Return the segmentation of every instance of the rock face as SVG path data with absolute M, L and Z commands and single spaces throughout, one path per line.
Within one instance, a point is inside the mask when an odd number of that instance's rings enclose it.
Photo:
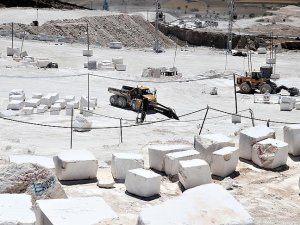
M 268 138 L 275 138 L 275 134 L 274 130 L 271 129 L 266 126 L 257 126 L 245 129 L 240 132 L 239 141 L 239 151 L 240 157 L 248 160 L 252 160 L 252 149 L 253 145 L 260 141 L 261 141 Z
M 67 9 L 86 9 L 85 7 L 79 6 L 62 1 L 56 0 L 39 0 L 38 3 L 38 7 L 41 8 L 48 8 Z M 37 5 L 36 0 L 1 0 L 0 7 L 36 7 Z
M 36 164 L 24 163 L 26 164 L 10 164 L 1 168 L 0 175 L 0 193 L 27 193 L 31 195 L 33 200 L 44 199 L 66 198 L 66 195 L 56 177 L 51 170 L 45 168 Z
M 194 141 L 194 146 L 196 150 L 200 153 L 200 158 L 204 160 L 209 164 L 211 163 L 212 156 L 213 152 L 218 150 L 224 147 L 230 146 L 234 147 L 234 144 L 230 138 L 222 134 L 207 134 L 203 135 L 199 135 L 195 136 Z
M 254 225 L 254 220 L 239 202 L 227 191 L 219 185 L 215 184 L 206 184 L 188 190 L 178 197 L 167 201 L 159 205 L 147 208 L 142 211 L 139 216 L 137 225 L 212 225 Z
M 286 164 L 288 155 L 288 144 L 284 142 L 277 140 L 269 138 L 267 139 L 259 142 L 253 146 L 252 155 L 252 161 L 259 166 L 264 168 L 273 169 L 275 168 Z

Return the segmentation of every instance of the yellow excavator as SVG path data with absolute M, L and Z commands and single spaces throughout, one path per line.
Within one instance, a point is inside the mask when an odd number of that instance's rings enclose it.
M 163 114 L 169 118 L 179 120 L 179 118 L 174 110 L 161 104 L 157 102 L 156 89 L 153 94 L 148 87 L 141 86 L 139 87 L 122 86 L 122 88 L 120 89 L 109 87 L 108 92 L 114 94 L 110 98 L 110 105 L 122 108 L 126 108 L 130 107 L 134 111 L 141 113 L 141 117 L 139 122 L 144 122 L 146 115 L 150 110 Z

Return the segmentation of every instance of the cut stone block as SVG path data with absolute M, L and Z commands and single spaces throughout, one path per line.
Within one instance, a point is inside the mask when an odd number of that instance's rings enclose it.
M 211 168 L 212 174 L 222 177 L 225 177 L 229 175 L 235 171 L 238 163 L 239 157 L 239 152 L 237 148 L 233 147 L 225 147 L 213 153 L 212 158 Z
M 72 110 L 74 115 L 74 104 L 70 102 L 69 101 L 66 105 L 66 114 L 67 116 L 71 116 L 72 114 Z
M 300 124 L 294 124 L 296 125 L 292 125 L 284 126 L 283 130 L 284 138 L 284 142 L 288 143 L 289 153 L 295 156 L 300 156 Z
M 13 163 L 19 164 L 26 163 L 38 164 L 44 167 L 49 169 L 53 169 L 55 168 L 54 163 L 52 158 L 44 156 L 26 155 L 10 155 L 9 157 L 9 161 Z
M 7 47 L 7 56 L 12 56 L 21 54 L 20 53 L 20 49 L 18 48 L 13 48 Z
M 205 184 L 185 191 L 181 196 L 166 201 L 158 205 L 145 208 L 141 212 L 138 218 L 137 225 L 192 225 L 254 225 L 254 220 L 239 202 L 227 191 L 222 186 L 215 184 Z
M 80 108 L 88 107 L 88 101 L 87 97 L 83 96 L 81 96 L 80 103 Z M 90 97 L 89 104 L 90 108 L 95 108 L 96 106 L 96 101 L 91 99 Z
M 37 108 L 40 104 L 41 100 L 36 98 L 31 98 L 33 99 L 27 99 L 25 102 L 25 107 L 30 107 Z
M 65 99 L 60 99 L 56 101 L 55 104 L 59 104 L 61 107 L 61 109 L 65 109 L 67 103 Z
M 238 114 L 234 115 L 232 115 L 232 123 L 236 124 L 237 123 L 241 123 L 241 116 Z
M 81 115 L 77 115 L 75 118 L 74 122 L 73 123 L 74 130 L 79 132 L 83 132 L 90 131 L 92 126 L 92 122 L 88 121 L 86 118 Z
M 116 64 L 115 67 L 117 71 L 126 71 L 126 65 L 122 64 Z
M 33 93 L 32 96 L 32 98 L 36 99 L 40 99 L 44 96 L 43 95 L 42 93 Z
M 83 50 L 83 56 L 85 56 L 89 57 L 93 56 L 93 50 Z
M 32 107 L 23 107 L 22 112 L 24 115 L 28 115 L 33 114 L 34 108 Z
M 294 103 L 292 102 L 281 102 L 280 105 L 280 111 L 292 111 L 294 108 Z
M 130 193 L 134 194 L 141 197 L 150 197 L 159 194 L 160 190 L 161 175 L 155 173 L 151 171 L 140 168 L 136 169 L 135 169 L 127 171 L 125 182 L 126 190 Z
M 191 160 L 181 161 L 179 163 L 179 168 L 178 172 L 179 176 L 179 180 L 186 190 L 187 189 L 194 188 L 194 187 L 205 184 L 211 183 L 212 181 L 210 168 L 207 162 L 203 160 L 199 159 L 195 159 Z
M 206 134 L 204 135 L 199 135 L 195 136 L 194 141 L 194 147 L 200 154 L 200 158 L 203 159 L 209 164 L 211 163 L 212 156 L 213 152 L 218 150 L 224 147 L 228 147 L 229 146 L 234 147 L 235 145 L 232 140 L 232 139 L 222 134 Z
M 70 101 L 72 102 L 69 102 L 73 104 L 73 108 L 76 109 L 80 108 L 79 107 L 79 101 Z
M 88 70 L 97 70 L 97 61 L 89 61 L 88 64 Z
M 46 105 L 48 108 L 51 107 L 52 103 L 52 97 L 49 95 L 45 95 L 47 96 L 43 96 L 41 99 L 41 105 Z
M 9 101 L 16 100 L 24 101 L 25 100 L 25 96 L 21 95 L 10 95 L 9 97 Z
M 92 179 L 96 178 L 98 166 L 98 161 L 93 154 L 88 151 L 84 150 L 68 150 L 60 153 L 56 156 L 53 157 L 53 162 L 54 160 L 56 174 L 59 180 L 75 180 Z
M 275 168 L 286 164 L 288 155 L 288 144 L 284 142 L 274 139 L 269 138 L 255 144 L 253 147 L 252 154 L 252 161 L 257 165 L 261 167 L 269 169 L 273 169 Z
M 25 93 L 23 89 L 14 89 L 10 91 L 9 94 L 9 101 L 14 100 L 20 100 L 24 101 L 25 99 Z
M 123 58 L 121 57 L 115 57 L 117 58 L 112 58 L 112 60 L 113 64 L 117 65 L 118 64 L 123 64 Z
M 61 108 L 60 104 L 54 104 L 56 105 L 52 105 L 50 109 L 50 115 L 59 115 L 61 110 Z
M 37 107 L 37 113 L 43 113 L 47 111 L 48 110 L 48 106 L 46 105 L 41 105 Z
M 122 47 L 122 43 L 120 42 L 110 42 L 109 47 L 113 49 L 121 49 Z
M 82 115 L 85 117 L 89 117 L 93 116 L 93 109 L 92 111 L 91 107 L 89 111 L 88 108 L 85 107 L 81 109 Z
M 111 173 L 111 169 L 108 167 L 106 168 L 102 168 L 98 170 L 97 175 L 98 183 L 97 181 L 97 186 L 100 188 L 114 188 L 115 182 Z M 99 163 L 100 165 L 101 165 L 101 163 Z
M 65 95 L 65 100 L 66 102 L 70 102 L 75 101 L 75 96 L 73 95 L 67 95 L 66 97 Z
M 20 100 L 14 100 L 10 101 L 7 107 L 7 110 L 21 110 L 24 106 L 24 101 Z
M 37 225 L 84 225 L 92 225 L 100 223 L 103 221 L 109 224 L 112 220 L 117 218 L 116 214 L 106 202 L 100 197 L 87 197 L 83 198 L 56 199 L 42 200 L 37 200 Z
M 179 165 L 179 161 L 185 160 L 198 159 L 200 158 L 200 155 L 198 151 L 194 150 L 185 150 L 187 151 L 176 152 L 167 154 L 165 157 L 165 172 L 168 176 L 169 175 L 173 176 L 178 174 Z
M 36 224 L 36 220 L 34 212 L 32 210 L 31 196 L 26 194 L 0 194 L 0 224 L 3 225 L 34 225 Z
M 165 155 L 169 153 L 178 152 L 192 149 L 192 146 L 188 145 L 178 144 L 173 144 L 169 145 L 165 144 L 157 144 L 153 145 L 149 145 L 148 150 L 149 156 L 149 160 L 150 168 L 155 169 L 155 170 L 164 172 L 164 165 Z
M 295 101 L 294 98 L 290 97 L 283 96 L 281 99 L 281 102 L 284 103 L 293 103 Z
M 112 174 L 115 179 L 124 180 L 126 176 L 127 171 L 130 170 L 140 168 L 144 168 L 144 163 L 143 156 L 140 154 L 126 153 L 113 153 L 112 155 L 111 170 Z
M 248 160 L 252 160 L 252 149 L 253 145 L 260 141 L 261 141 L 268 138 L 275 138 L 275 131 L 263 125 L 259 125 L 261 126 L 257 126 L 245 129 L 240 132 L 239 141 L 239 151 L 240 157 Z
M 58 99 L 59 101 L 59 93 L 51 93 L 47 95 L 51 96 L 51 103 L 54 104 Z
M 300 110 L 300 103 L 295 103 L 295 108 L 296 110 Z
M 37 61 L 37 67 L 42 68 L 47 68 L 48 66 L 51 62 L 50 60 L 44 59 L 40 59 L 38 60 Z

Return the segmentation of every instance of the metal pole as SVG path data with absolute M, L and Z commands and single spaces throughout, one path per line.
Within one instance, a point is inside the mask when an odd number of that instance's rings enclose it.
M 89 41 L 89 27 L 87 23 L 87 29 L 86 27 L 87 31 L 87 40 L 88 50 L 90 50 L 89 44 L 90 46 Z
M 157 54 L 158 52 L 158 0 L 156 0 L 156 4 L 155 2 L 156 7 L 156 11 L 155 24 L 155 44 L 154 48 L 156 49 L 154 49 Z
M 90 93 L 89 95 L 90 91 L 90 86 L 89 88 L 90 84 L 90 83 L 89 79 L 90 81 L 89 76 L 89 72 L 88 75 L 88 112 L 90 109 L 89 105 L 90 107 Z
M 234 87 L 235 102 L 235 114 L 237 115 L 238 111 L 237 107 L 238 109 L 237 105 L 237 101 L 236 86 L 236 80 L 235 73 L 233 73 Z
M 14 24 L 12 21 L 12 48 L 14 48 Z
M 252 110 L 253 109 L 249 109 L 249 110 L 251 117 L 253 128 L 255 126 L 254 119 L 254 114 Z
M 120 120 L 120 137 L 121 143 L 123 143 L 123 139 L 122 134 L 123 136 L 122 127 L 122 117 Z
M 71 136 L 70 145 L 70 149 L 72 149 L 73 135 L 73 131 L 72 133 L 73 129 L 73 118 L 74 110 L 72 106 L 71 115 Z
M 209 110 L 209 106 L 207 106 L 207 108 L 202 124 L 199 132 L 199 136 L 201 134 L 205 121 Z

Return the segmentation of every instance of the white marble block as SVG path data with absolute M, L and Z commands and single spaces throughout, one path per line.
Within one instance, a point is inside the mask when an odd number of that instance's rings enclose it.
M 85 56 L 89 57 L 93 56 L 93 50 L 83 50 L 83 56 Z
M 150 197 L 159 194 L 160 190 L 161 175 L 158 174 L 151 171 L 140 168 L 137 169 L 129 170 L 128 169 L 126 176 L 125 182 L 126 190 L 130 193 L 134 194 L 141 197 Z
M 41 59 L 37 60 L 37 67 L 41 68 L 45 68 L 52 62 L 50 60 L 46 59 Z
M 73 108 L 76 109 L 80 108 L 79 107 L 79 101 L 72 101 L 69 103 L 73 104 Z
M 50 115 L 59 115 L 61 110 L 61 105 L 59 104 L 55 104 L 51 106 L 50 111 Z
M 25 107 L 30 107 L 37 108 L 40 104 L 41 100 L 36 98 L 31 98 L 33 99 L 27 99 L 25 102 Z
M 33 93 L 32 96 L 33 99 L 41 99 L 43 96 L 43 94 L 41 93 Z
M 37 215 L 37 225 L 87 225 L 102 224 L 109 224 L 118 218 L 116 213 L 112 209 L 101 197 L 83 197 L 81 198 L 55 199 L 39 200 L 35 203 L 37 203 L 36 215 Z
M 80 108 L 88 107 L 88 98 L 84 96 L 81 96 L 80 103 Z M 95 108 L 96 106 L 96 101 L 91 99 L 90 97 L 89 102 L 89 107 L 91 108 Z
M 33 114 L 34 108 L 32 107 L 23 107 L 22 109 L 22 113 L 25 115 L 29 115 Z
M 260 141 L 261 141 L 268 138 L 275 138 L 275 131 L 263 125 L 247 128 L 245 129 L 240 132 L 239 141 L 239 151 L 240 157 L 249 160 L 253 159 L 252 158 L 252 149 L 253 145 Z
M 14 100 L 19 100 L 24 101 L 25 99 L 25 93 L 23 89 L 14 89 L 10 91 L 9 94 L 9 101 Z
M 70 102 L 75 101 L 75 96 L 73 95 L 67 95 L 66 97 L 65 95 L 65 100 L 66 102 Z
M 48 108 L 51 107 L 52 103 L 53 105 L 52 101 L 52 97 L 48 94 L 48 95 L 42 97 L 41 100 L 41 105 L 46 105 Z
M 122 64 L 116 64 L 115 67 L 117 71 L 126 71 L 126 65 Z
M 289 153 L 295 156 L 300 156 L 300 124 L 294 124 L 296 125 L 292 125 L 284 126 L 283 130 L 284 138 L 284 142 L 288 143 Z
M 200 155 L 198 151 L 194 150 L 185 150 L 187 151 L 176 152 L 167 154 L 165 157 L 165 173 L 172 176 L 177 175 L 179 167 L 179 161 L 184 160 L 199 159 L 200 157 Z
M 117 58 L 112 58 L 112 60 L 113 64 L 117 65 L 118 64 L 123 64 L 123 58 L 121 57 L 115 57 Z
M 292 102 L 281 102 L 280 105 L 280 111 L 292 111 L 294 108 L 294 103 Z
M 55 104 L 59 104 L 60 105 L 61 109 L 65 109 L 67 103 L 65 99 L 60 99 L 56 101 Z
M 7 47 L 7 56 L 12 56 L 21 54 L 20 53 L 20 49 L 19 48 L 15 48 Z
M 211 183 L 212 181 L 210 168 L 208 164 L 205 160 L 198 159 L 194 159 L 192 160 L 180 161 L 179 164 L 179 171 L 178 169 L 179 180 L 185 189 L 188 189 L 193 188 L 200 185 Z
M 71 116 L 72 114 L 72 110 L 74 115 L 74 104 L 71 102 L 67 102 L 66 107 L 66 114 L 67 116 Z
M 74 120 L 73 125 L 74 131 L 82 132 L 86 132 L 91 130 L 92 126 L 92 122 L 88 120 L 84 117 L 81 115 L 77 115 Z
M 0 224 L 3 225 L 36 225 L 36 220 L 34 212 L 32 211 L 32 207 L 31 196 L 26 194 L 0 194 Z
M 231 138 L 228 137 L 222 134 L 205 134 L 203 135 L 199 135 L 195 136 L 194 140 L 194 144 L 195 150 L 197 150 L 200 154 L 200 158 L 205 160 L 210 165 L 213 152 L 218 150 L 224 147 L 230 146 L 234 147 L 235 145 Z
M 25 100 L 25 96 L 19 95 L 10 95 L 9 97 L 9 101 L 16 100 L 24 101 Z
M 261 167 L 269 169 L 273 169 L 275 168 L 286 164 L 288 155 L 288 144 L 284 142 L 274 139 L 269 138 L 255 144 L 253 147 L 252 154 L 252 161 L 257 165 Z
M 295 103 L 295 108 L 296 110 L 300 110 L 300 103 Z
M 24 101 L 20 100 L 13 100 L 9 102 L 7 108 L 7 110 L 21 110 L 24 106 Z
M 237 148 L 235 147 L 226 147 L 214 152 L 212 156 L 211 170 L 212 174 L 222 177 L 225 177 L 229 175 L 235 171 L 238 163 L 239 157 L 239 152 Z
M 59 93 L 51 93 L 47 95 L 51 96 L 51 104 L 54 104 L 58 99 L 59 101 Z
M 47 111 L 48 110 L 48 106 L 46 105 L 39 105 L 37 108 L 37 113 L 43 113 Z
M 149 145 L 148 150 L 149 156 L 149 160 L 150 168 L 155 169 L 155 170 L 164 172 L 164 165 L 165 155 L 169 153 L 183 151 L 192 149 L 192 146 L 188 145 L 180 144 L 152 144 L 154 145 Z
M 239 202 L 227 191 L 222 186 L 215 184 L 206 184 L 187 190 L 181 195 L 157 205 L 144 208 L 139 215 L 137 225 L 254 225 L 254 220 Z
M 92 179 L 96 178 L 98 167 L 98 161 L 93 154 L 88 151 L 84 150 L 66 150 L 53 157 L 53 162 L 54 160 L 56 174 L 59 180 L 75 180 Z
M 130 170 L 140 168 L 144 168 L 144 163 L 143 156 L 140 154 L 126 153 L 113 153 L 112 155 L 111 170 L 112 174 L 115 179 L 124 180 L 126 176 L 127 171 Z
M 42 156 L 30 155 L 9 155 L 9 161 L 12 163 L 20 164 L 27 163 L 38 164 L 44 167 L 49 169 L 53 169 L 55 168 L 53 160 L 51 157 Z

